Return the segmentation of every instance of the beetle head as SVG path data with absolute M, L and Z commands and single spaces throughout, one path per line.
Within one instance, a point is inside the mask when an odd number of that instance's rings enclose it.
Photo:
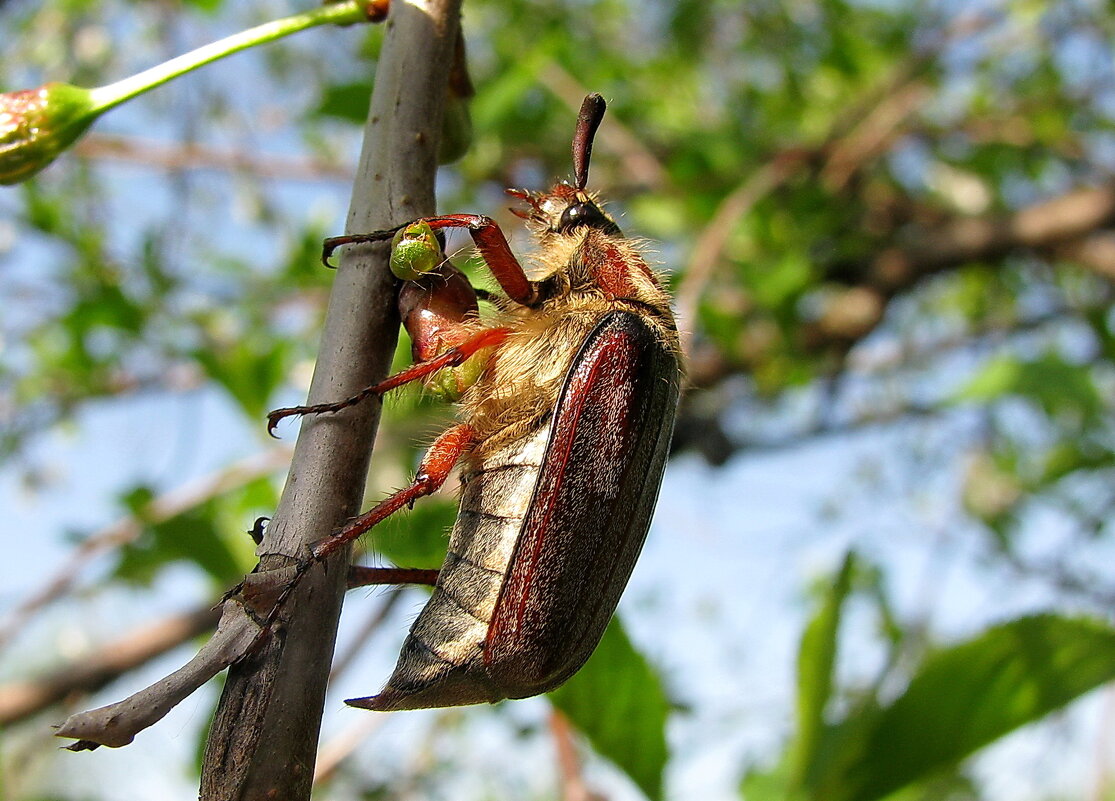
M 594 136 L 605 112 L 606 104 L 601 95 L 594 93 L 585 97 L 579 114 L 572 146 L 574 173 L 574 184 L 563 182 L 557 184 L 547 193 L 536 193 L 520 190 L 507 190 L 509 194 L 526 202 L 530 207 L 529 211 L 512 210 L 516 214 L 526 220 L 543 236 L 572 234 L 579 228 L 594 228 L 611 235 L 618 235 L 620 230 L 613 219 L 602 210 L 595 196 L 585 190 Z

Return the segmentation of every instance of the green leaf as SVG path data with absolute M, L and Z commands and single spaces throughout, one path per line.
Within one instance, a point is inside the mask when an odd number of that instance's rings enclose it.
M 141 536 L 120 548 L 120 559 L 114 571 L 114 577 L 137 584 L 148 584 L 164 568 L 174 562 L 192 562 L 212 577 L 217 585 L 227 585 L 237 582 L 242 576 L 246 567 L 221 534 L 222 528 L 215 523 L 217 516 L 216 501 L 212 501 L 163 521 L 147 524 Z M 124 501 L 139 519 L 147 518 L 147 505 L 154 496 L 148 488 L 140 487 L 129 492 Z M 246 538 L 240 531 L 237 535 Z
M 249 418 L 260 421 L 265 415 L 269 398 L 282 379 L 286 362 L 287 344 L 280 340 L 270 340 L 262 336 L 250 334 L 232 343 L 212 343 L 206 348 L 195 351 L 194 356 L 205 369 L 208 376 L 223 386 L 239 404 Z
M 415 505 L 409 513 L 392 515 L 370 533 L 370 547 L 394 564 L 404 567 L 429 568 L 440 568 L 445 558 L 448 542 L 448 535 L 456 516 L 456 503 L 427 498 Z
M 1011 355 L 991 360 L 983 368 L 957 395 L 957 400 L 993 401 L 1008 395 L 1020 396 L 1034 402 L 1050 415 L 1070 415 L 1077 419 L 1094 419 L 1103 410 L 1103 402 L 1093 380 L 1091 368 L 1087 365 L 1073 364 L 1054 352 L 1048 352 L 1036 359 L 1027 362 Z
M 1087 619 L 1041 615 L 1018 619 L 988 630 L 968 642 L 943 650 L 927 659 L 914 676 L 905 692 L 888 707 L 852 717 L 830 732 L 831 757 L 826 775 L 816 776 L 810 787 L 811 797 L 819 801 L 874 801 L 912 784 L 930 778 L 1006 734 L 1061 707 L 1115 677 L 1115 631 L 1101 623 Z
M 777 309 L 799 297 L 809 286 L 813 276 L 810 259 L 803 252 L 786 251 L 776 263 L 763 265 L 760 275 L 753 280 L 752 292 L 761 304 L 772 309 Z
M 316 113 L 322 116 L 333 117 L 359 123 L 363 123 L 367 117 L 370 100 L 372 85 L 370 81 L 331 85 L 325 89 Z
M 837 640 L 843 604 L 848 594 L 856 561 L 853 553 L 848 553 L 835 579 L 825 596 L 821 606 L 806 628 L 801 640 L 798 657 L 797 717 L 797 734 L 792 765 L 793 777 L 798 784 L 804 784 L 817 756 L 816 752 L 825 730 L 825 710 L 832 693 L 834 667 L 837 651 Z
M 662 778 L 668 755 L 665 731 L 669 703 L 660 678 L 655 670 L 630 642 L 618 618 L 613 618 L 595 652 L 583 668 L 563 686 L 548 695 L 552 702 L 589 741 L 596 752 L 623 770 L 650 799 L 662 799 Z
M 798 801 L 801 797 L 796 780 L 791 777 L 790 751 L 784 751 L 781 760 L 771 768 L 750 768 L 740 781 L 739 790 L 741 798 L 747 801 Z
M 187 3 L 192 6 L 212 15 L 216 13 L 222 6 L 223 0 L 186 0 Z

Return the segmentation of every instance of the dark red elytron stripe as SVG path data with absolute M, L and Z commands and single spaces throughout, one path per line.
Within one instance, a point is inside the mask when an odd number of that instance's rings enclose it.
M 641 321 L 627 312 L 613 315 L 599 327 L 583 348 L 564 387 L 554 424 L 553 433 L 531 507 L 486 639 L 485 663 L 511 672 L 521 682 L 546 681 L 549 673 L 563 670 L 581 650 L 581 625 L 596 629 L 595 617 L 619 595 L 615 587 L 599 585 L 598 578 L 610 582 L 622 563 L 634 562 L 628 545 L 633 521 L 618 521 L 610 514 L 620 512 L 615 503 L 632 474 L 648 465 L 629 465 L 630 456 L 644 436 L 645 413 L 649 397 L 641 397 L 650 385 L 651 352 L 658 345 Z
M 557 476 L 565 476 L 567 470 L 577 427 L 576 423 L 581 417 L 590 394 L 582 390 L 584 386 L 597 386 L 604 361 L 602 357 L 606 355 L 611 344 L 606 341 L 595 354 L 598 358 L 579 369 L 570 384 L 570 390 L 566 397 L 573 400 L 570 417 L 572 424 L 555 433 L 561 437 L 555 451 L 561 456 L 555 466 Z M 521 631 L 523 620 L 527 610 L 527 591 L 533 585 L 541 551 L 547 541 L 544 532 L 550 531 L 550 524 L 560 483 L 544 488 L 547 492 L 543 499 L 536 499 L 536 503 L 546 511 L 537 529 L 539 535 L 535 536 L 529 557 L 525 561 L 526 569 L 517 575 L 521 580 L 510 587 L 513 596 L 510 602 L 514 611 L 514 632 Z

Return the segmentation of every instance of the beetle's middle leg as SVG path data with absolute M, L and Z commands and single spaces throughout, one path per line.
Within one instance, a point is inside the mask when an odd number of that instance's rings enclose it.
M 310 545 L 311 558 L 300 562 L 293 577 L 278 596 L 266 617 L 265 624 L 270 625 L 277 617 L 286 600 L 298 585 L 303 575 L 316 563 L 323 561 L 346 544 L 356 539 L 405 506 L 409 506 L 416 499 L 436 492 L 444 483 L 463 454 L 475 442 L 475 431 L 468 424 L 459 424 L 443 432 L 428 449 L 410 486 L 390 495 L 367 512 L 350 520 L 325 538 Z M 439 571 L 402 568 L 365 568 L 348 566 L 348 588 L 380 584 L 435 584 Z
M 436 584 L 440 570 L 434 569 L 364 566 L 350 565 L 348 569 L 347 588 L 352 589 L 366 586 L 412 584 L 428 585 L 432 586 Z
M 274 435 L 274 428 L 280 420 L 288 416 L 336 412 L 354 405 L 372 396 L 381 396 L 391 390 L 408 383 L 423 379 L 441 369 L 458 365 L 483 348 L 495 346 L 503 342 L 511 331 L 504 327 L 493 327 L 479 330 L 455 346 L 448 349 L 430 360 L 418 363 L 341 401 L 305 406 L 281 408 L 268 413 L 268 433 Z

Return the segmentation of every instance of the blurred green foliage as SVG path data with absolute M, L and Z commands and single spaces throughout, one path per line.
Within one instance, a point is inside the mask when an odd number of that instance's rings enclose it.
M 1089 187 L 1109 190 L 1115 127 L 1114 14 L 1098 1 L 974 3 L 815 0 L 677 2 L 468 0 L 463 17 L 473 83 L 471 149 L 440 176 L 440 209 L 495 214 L 524 250 L 515 218 L 501 213 L 504 186 L 539 188 L 569 172 L 570 120 L 585 91 L 601 91 L 610 103 L 590 176 L 628 232 L 655 241 L 695 357 L 676 444 L 716 464 L 764 448 L 919 418 L 971 420 L 955 490 L 985 557 L 1050 588 L 1049 614 L 990 613 L 1003 622 L 949 644 L 894 611 L 887 568 L 858 555 L 822 581 L 798 651 L 797 709 L 778 758 L 738 766 L 747 799 L 980 798 L 964 758 L 1108 680 L 1112 658 L 1110 549 L 1115 501 L 1115 317 L 1112 313 L 1112 214 L 1081 232 L 1053 214 L 1040 214 L 1045 239 L 1024 233 L 1017 214 Z M 36 475 L 35 444 L 94 405 L 216 387 L 264 445 L 263 413 L 301 397 L 333 274 L 318 265 L 321 237 L 338 232 L 383 30 L 318 31 L 253 55 L 246 69 L 220 64 L 107 115 L 74 151 L 27 184 L 0 194 L 0 451 L 13 471 Z M 204 0 L 157 4 L 95 1 L 0 5 L 5 52 L 0 88 L 14 89 L 56 80 L 95 86 L 291 8 Z M 616 625 L 584 671 L 552 698 L 586 740 L 650 798 L 690 796 L 669 783 L 668 721 L 680 715 L 669 699 L 684 696 Z M 167 520 L 149 521 L 144 510 L 164 487 L 140 480 L 115 505 L 143 523 L 141 536 L 121 548 L 103 584 L 150 585 L 168 565 L 191 565 L 217 593 L 252 566 L 246 523 L 275 503 L 275 482 L 257 478 Z M 402 483 L 439 420 L 428 397 L 405 392 L 387 404 L 374 490 Z M 423 504 L 374 533 L 369 544 L 384 560 L 416 567 L 438 565 L 454 506 L 444 498 Z M 867 606 L 885 665 L 873 680 L 850 679 L 838 668 L 847 607 Z M 1053 554 L 1037 548 L 1034 519 L 1053 514 L 1066 535 Z M 740 430 L 741 409 L 757 422 Z

